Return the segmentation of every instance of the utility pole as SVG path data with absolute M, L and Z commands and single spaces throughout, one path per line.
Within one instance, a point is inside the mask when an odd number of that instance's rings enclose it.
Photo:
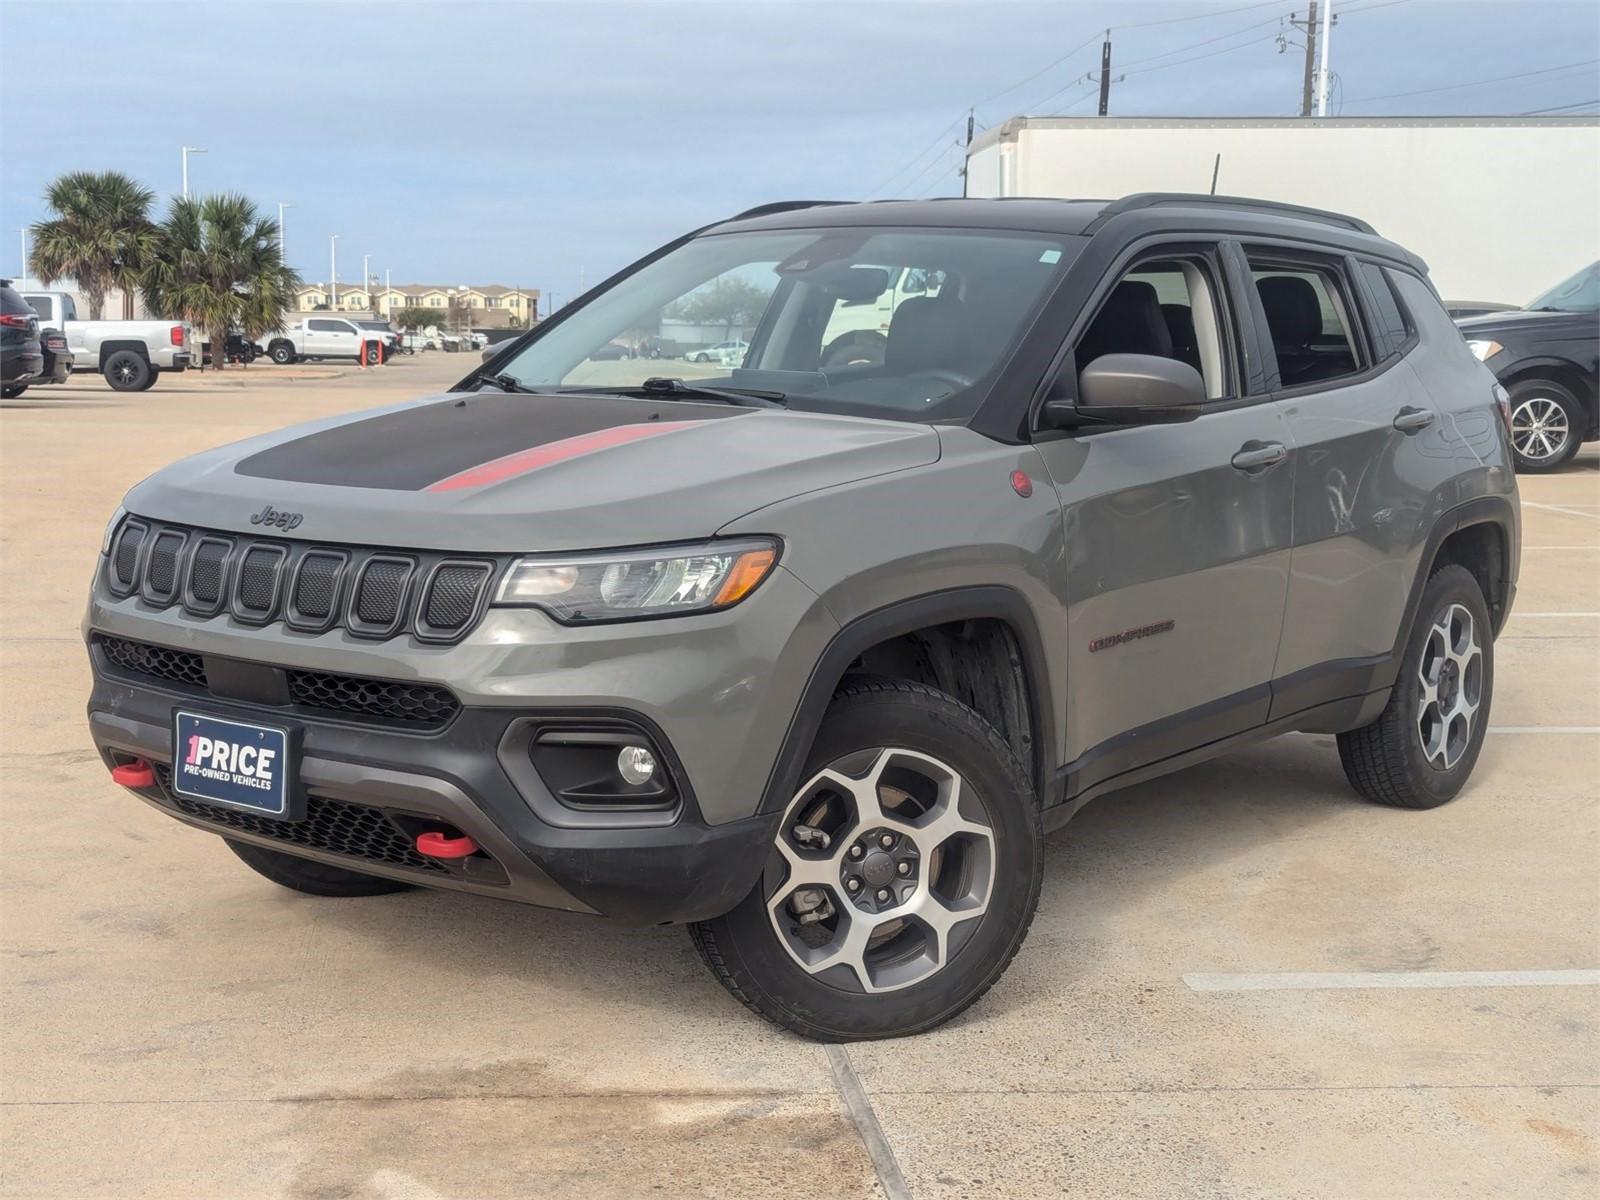
M 1305 56 L 1300 117 L 1312 116 L 1314 85 L 1316 70 L 1315 66 L 1317 39 L 1318 0 L 1308 0 L 1308 11 L 1303 21 L 1291 13 L 1290 24 L 1301 30 L 1305 38 Z
M 331 312 L 337 309 L 337 283 L 336 244 L 341 235 L 335 234 L 330 237 L 330 273 L 329 306 Z
M 391 272 L 389 268 L 385 268 L 385 290 L 384 301 L 385 305 L 384 314 L 387 318 L 392 316 L 392 297 Z
M 202 154 L 208 152 L 204 149 L 184 145 L 181 150 L 182 172 L 182 197 L 187 198 L 189 194 L 188 158 L 190 154 Z
M 1111 57 L 1112 50 L 1110 37 L 1111 31 L 1108 27 L 1102 47 L 1102 54 L 1099 84 L 1099 96 L 1098 115 L 1102 117 L 1108 115 Z
M 292 203 L 278 202 L 278 212 L 280 263 L 286 263 L 285 236 L 284 227 L 284 213 L 287 208 L 293 207 Z
M 1327 106 L 1329 95 L 1331 74 L 1330 67 L 1333 0 L 1323 0 L 1320 41 L 1321 42 L 1320 65 L 1317 93 L 1317 114 L 1318 118 L 1327 116 Z
M 970 160 L 970 147 L 973 140 L 975 128 L 975 113 L 973 108 L 970 108 L 966 122 L 966 130 L 965 141 L 966 151 L 963 163 L 959 173 L 962 180 L 963 192 L 963 197 L 967 196 L 967 178 L 968 172 L 967 165 Z
M 371 287 L 372 279 L 369 269 L 370 254 L 364 254 L 363 259 L 362 282 L 362 290 L 367 293 L 367 297 L 370 302 L 371 296 Z M 376 313 L 376 306 L 371 306 L 374 313 Z

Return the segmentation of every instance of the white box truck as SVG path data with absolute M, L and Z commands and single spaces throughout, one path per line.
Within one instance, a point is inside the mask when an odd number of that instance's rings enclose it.
M 1113 198 L 1136 192 L 1208 192 L 1289 202 L 1353 214 L 1424 258 L 1444 299 L 1520 306 L 1600 256 L 1600 117 L 1496 117 L 1268 118 L 1016 117 L 982 133 L 967 150 L 966 194 L 975 197 L 1018 196 Z

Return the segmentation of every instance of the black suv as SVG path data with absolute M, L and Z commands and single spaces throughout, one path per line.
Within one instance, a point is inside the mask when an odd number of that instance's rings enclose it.
M 20 395 L 30 383 L 37 381 L 44 372 L 44 361 L 37 316 L 32 309 L 10 285 L 10 281 L 0 280 L 0 394 L 9 399 Z
M 1513 451 L 1518 471 L 1547 472 L 1562 466 L 1576 454 L 1582 442 L 1600 438 L 1600 419 L 1597 415 L 1597 376 L 1600 372 L 1600 264 L 1589 265 L 1533 301 L 1526 309 L 1485 315 L 1457 321 L 1474 354 L 1487 364 L 1509 392 Z

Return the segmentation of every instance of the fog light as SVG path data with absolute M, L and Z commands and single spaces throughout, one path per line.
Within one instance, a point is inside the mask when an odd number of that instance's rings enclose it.
M 617 770 L 624 781 L 633 786 L 640 786 L 649 782 L 656 771 L 656 760 L 651 751 L 644 746 L 631 745 L 623 748 L 618 755 Z

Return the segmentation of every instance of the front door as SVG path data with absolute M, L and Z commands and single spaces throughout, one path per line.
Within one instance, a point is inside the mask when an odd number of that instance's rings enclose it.
M 1201 371 L 1211 403 L 1194 421 L 1044 435 L 1036 443 L 1057 489 L 1064 515 L 1068 669 L 1073 699 L 1067 715 L 1068 793 L 1264 722 L 1283 617 L 1291 548 L 1292 440 L 1279 404 L 1243 393 L 1236 298 L 1229 295 L 1217 247 L 1184 245 L 1141 257 L 1104 292 L 1096 313 L 1077 340 L 1071 369 L 1079 370 L 1104 353 L 1150 354 L 1180 359 Z

